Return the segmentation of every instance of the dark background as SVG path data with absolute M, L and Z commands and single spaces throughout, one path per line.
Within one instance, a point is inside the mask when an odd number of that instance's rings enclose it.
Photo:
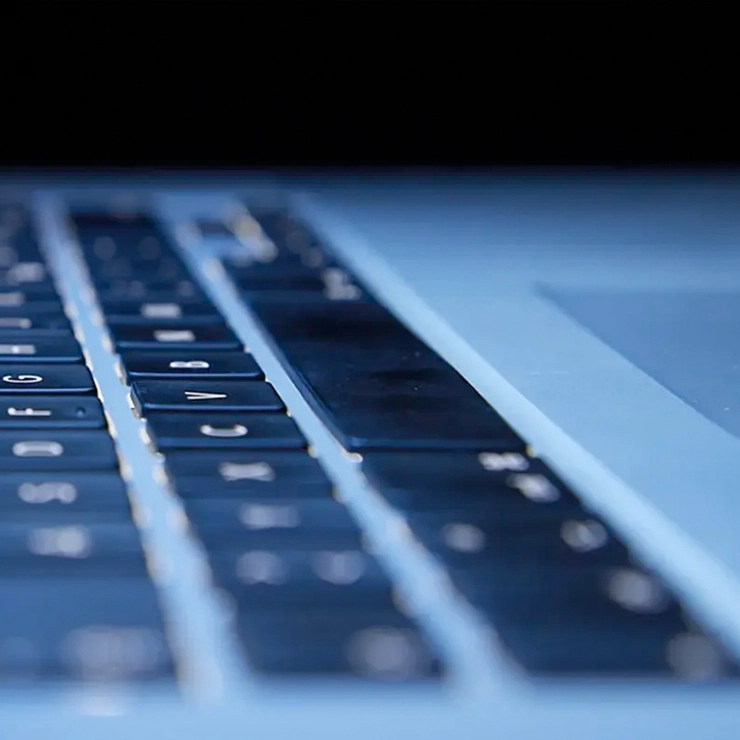
M 384 168 L 483 169 L 500 166 L 545 166 L 639 168 L 726 168 L 740 165 L 734 25 L 726 3 L 572 2 L 431 2 L 173 3 L 153 0 L 148 3 L 7 3 L 3 12 L 9 45 L 5 53 L 5 73 L 0 79 L 0 168 L 13 169 L 74 167 L 86 169 L 247 168 Z

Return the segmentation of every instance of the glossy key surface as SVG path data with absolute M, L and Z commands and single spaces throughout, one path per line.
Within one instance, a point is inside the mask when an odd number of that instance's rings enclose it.
M 46 396 L 40 395 L 12 396 L 0 396 L 0 429 L 36 428 L 41 429 L 62 428 L 79 429 L 84 428 L 95 429 L 104 428 L 106 423 L 102 407 L 99 400 L 92 396 Z
M 278 411 L 283 409 L 283 404 L 270 384 L 258 381 L 233 381 L 196 379 L 190 380 L 136 380 L 132 386 L 132 397 L 137 409 L 144 413 L 148 411 L 197 411 L 201 410 L 220 411 Z
M 121 353 L 121 361 L 125 375 L 128 382 L 141 378 L 164 379 L 187 378 L 240 379 L 259 379 L 263 377 L 261 369 L 251 355 L 244 352 L 210 352 L 181 350 L 176 352 L 168 351 L 134 351 Z
M 439 677 L 439 663 L 429 646 L 408 618 L 396 611 L 388 610 L 333 613 L 329 611 L 298 614 L 290 610 L 271 613 L 244 611 L 239 617 L 237 630 L 250 666 L 259 673 L 282 675 L 349 676 L 379 681 L 416 681 Z
M 330 495 L 332 485 L 321 465 L 305 451 L 284 451 L 198 450 L 168 452 L 165 463 L 169 475 L 181 498 L 243 498 L 258 497 L 283 499 L 288 498 L 321 497 Z
M 10 364 L 0 364 L 0 394 L 4 394 L 21 396 L 28 394 L 82 394 L 94 392 L 94 384 L 89 370 L 84 365 L 69 365 L 65 364 L 51 365 L 16 363 Z
M 41 523 L 49 521 L 101 521 L 111 519 L 127 522 L 131 520 L 130 504 L 123 481 L 116 472 L 81 473 L 60 471 L 56 473 L 4 473 L 0 479 L 0 517 L 5 521 L 25 520 L 34 523 Z
M 507 424 L 453 369 L 427 348 L 388 312 L 374 304 L 319 305 L 254 302 L 251 306 L 279 348 L 289 369 L 342 444 L 349 449 L 399 448 L 424 449 L 519 449 L 523 444 Z
M 143 326 L 135 324 L 117 324 L 109 327 L 117 348 L 122 350 L 135 349 L 151 350 L 156 349 L 170 350 L 175 349 L 196 350 L 241 350 L 241 344 L 230 329 L 222 324 L 214 324 L 204 325 L 196 324 L 175 327 L 162 323 Z
M 386 607 L 392 604 L 392 588 L 390 580 L 374 559 L 365 551 L 357 549 L 323 550 L 320 544 L 316 550 L 248 550 L 212 554 L 209 559 L 216 583 L 230 593 L 242 608 L 255 609 L 272 609 L 276 607 L 296 608 L 309 604 L 313 608 L 360 610 Z
M 14 521 L 0 524 L 0 579 L 5 576 L 28 576 L 49 577 L 76 576 L 80 577 L 129 575 L 146 576 L 144 556 L 137 528 L 130 522 L 97 522 L 68 520 L 63 522 L 43 523 Z
M 198 413 L 169 413 L 156 411 L 148 414 L 147 421 L 149 434 L 157 448 L 161 450 L 194 448 L 201 449 L 302 449 L 307 443 L 294 420 L 282 413 L 209 413 L 205 411 Z
M 0 431 L 0 469 L 10 471 L 87 471 L 116 469 L 118 462 L 113 442 L 106 431 L 82 431 L 29 429 L 25 431 Z
M 105 577 L 84 579 L 68 578 L 48 579 L 0 577 L 0 601 L 4 606 L 0 619 L 0 679 L 27 681 L 63 679 L 120 682 L 172 678 L 174 667 L 155 590 L 151 582 L 143 578 L 120 578 L 112 581 Z

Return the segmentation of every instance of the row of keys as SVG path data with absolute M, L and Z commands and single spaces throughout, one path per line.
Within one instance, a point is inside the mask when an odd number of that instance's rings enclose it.
M 283 210 L 256 214 L 257 222 L 275 249 L 261 260 L 226 259 L 225 270 L 270 337 L 293 379 L 345 449 L 362 453 L 362 468 L 371 485 L 405 516 L 413 535 L 442 563 L 459 592 L 490 619 L 507 652 L 527 671 L 546 674 L 652 674 L 710 681 L 737 673 L 736 663 L 712 637 L 702 632 L 658 578 L 641 567 L 615 533 L 585 506 L 542 462 L 527 456 L 524 442 L 455 370 L 408 330 L 392 313 L 371 299 L 365 289 L 354 295 L 317 297 L 305 259 L 337 269 L 340 263 L 303 224 Z M 361 284 L 342 267 L 347 283 Z
M 18 217 L 8 219 L 8 209 L 0 209 L 0 283 L 0 467 L 4 470 L 0 486 L 0 598 L 5 606 L 0 617 L 0 682 L 66 679 L 109 682 L 170 677 L 174 670 L 155 590 L 149 579 L 145 555 L 134 523 L 125 486 L 118 469 L 118 458 L 92 378 L 41 254 L 26 213 L 21 209 L 9 209 Z
M 468 600 L 490 618 L 506 650 L 528 671 L 542 674 L 659 675 L 704 681 L 739 675 L 736 662 L 715 639 L 703 632 L 661 581 L 641 566 L 615 533 L 577 498 L 543 463 L 520 453 L 472 453 L 368 452 L 363 459 L 363 469 L 371 485 L 405 515 L 408 526 L 422 544 L 444 564 L 453 583 Z
M 401 680 L 423 678 L 438 673 L 438 665 L 415 626 L 396 606 L 391 584 L 375 560 L 364 550 L 361 533 L 346 509 L 332 497 L 332 485 L 320 465 L 307 452 L 305 439 L 260 368 L 197 286 L 186 298 L 179 288 L 193 279 L 160 232 L 140 218 L 129 228 L 125 223 L 96 217 L 92 225 L 84 218 L 76 222 L 93 281 L 98 288 L 111 339 L 119 356 L 119 376 L 129 387 L 134 413 L 145 419 L 149 446 L 164 454 L 168 473 L 183 502 L 190 524 L 206 549 L 215 585 L 234 601 L 236 629 L 251 668 L 264 673 L 349 674 Z M 266 490 L 245 493 L 245 481 L 265 483 L 291 469 L 293 485 L 283 486 L 281 498 Z M 156 249 L 161 263 L 150 265 L 144 251 Z M 121 295 L 126 280 L 137 286 L 137 294 Z M 110 295 L 111 279 L 117 279 L 118 295 Z

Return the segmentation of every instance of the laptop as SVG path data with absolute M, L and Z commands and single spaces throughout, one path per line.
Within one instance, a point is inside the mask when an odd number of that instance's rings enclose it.
M 740 735 L 739 367 L 740 253 L 737 246 L 740 181 L 727 175 L 502 172 L 485 175 L 273 175 L 235 173 L 149 176 L 9 175 L 0 181 L 0 731 L 3 740 L 133 738 L 436 740 L 488 738 L 638 740 L 665 736 L 717 740 Z

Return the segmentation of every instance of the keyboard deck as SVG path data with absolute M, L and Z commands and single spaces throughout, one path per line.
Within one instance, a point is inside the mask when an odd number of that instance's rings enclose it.
M 513 426 L 380 298 L 360 268 L 317 229 L 306 209 L 287 195 L 139 193 L 132 199 L 44 189 L 0 204 L 0 467 L 0 725 L 34 731 L 54 716 L 60 737 L 95 737 L 102 721 L 122 737 L 198 737 L 211 728 L 217 738 L 250 736 L 243 723 L 255 722 L 258 737 L 302 737 L 301 728 L 317 721 L 315 737 L 450 737 L 462 721 L 466 738 L 490 737 L 493 702 L 501 726 L 531 731 L 548 725 L 563 738 L 577 715 L 577 705 L 561 707 L 557 697 L 566 685 L 586 704 L 599 699 L 594 688 L 606 684 L 639 715 L 639 687 L 651 685 L 657 704 L 711 689 L 717 702 L 736 696 L 737 658 L 718 630 L 633 549 L 585 496 L 544 461 Z M 610 724 L 598 737 L 625 737 L 630 723 L 612 706 Z M 28 719 L 33 706 L 51 713 Z

